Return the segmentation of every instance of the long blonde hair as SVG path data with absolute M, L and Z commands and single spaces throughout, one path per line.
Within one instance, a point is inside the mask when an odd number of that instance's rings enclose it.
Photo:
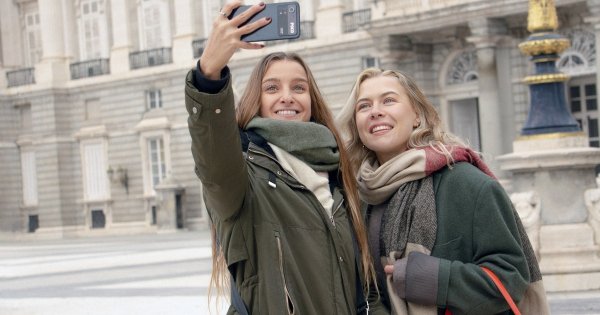
M 365 225 L 361 213 L 357 185 L 347 152 L 343 148 L 343 142 L 337 130 L 333 116 L 324 99 L 309 68 L 299 55 L 292 53 L 276 52 L 263 57 L 251 73 L 245 90 L 236 109 L 236 116 L 239 127 L 245 129 L 250 120 L 259 114 L 261 103 L 261 83 L 268 68 L 275 61 L 287 60 L 296 62 L 302 66 L 307 74 L 311 104 L 311 120 L 325 126 L 333 133 L 339 148 L 340 158 L 339 168 L 347 205 L 347 211 L 352 224 L 360 252 L 362 266 L 364 291 L 368 293 L 369 285 L 374 278 L 374 271 L 369 252 Z M 213 224 L 210 225 L 213 232 L 213 271 L 211 277 L 211 287 L 208 294 L 214 286 L 219 293 L 223 293 L 228 286 L 228 274 L 222 250 L 217 248 Z
M 451 154 L 452 147 L 459 146 L 465 147 L 466 145 L 460 138 L 444 130 L 437 111 L 411 77 L 399 71 L 368 68 L 361 72 L 358 76 L 352 89 L 348 99 L 337 118 L 338 124 L 346 140 L 346 144 L 353 171 L 357 171 L 363 161 L 368 158 L 375 158 L 375 153 L 364 146 L 358 134 L 355 116 L 356 112 L 355 105 L 360 92 L 361 83 L 371 78 L 383 76 L 395 77 L 406 92 L 411 104 L 419 119 L 420 123 L 412 132 L 409 138 L 408 144 L 408 148 L 416 148 L 428 146 L 445 155 L 449 166 L 453 161 Z

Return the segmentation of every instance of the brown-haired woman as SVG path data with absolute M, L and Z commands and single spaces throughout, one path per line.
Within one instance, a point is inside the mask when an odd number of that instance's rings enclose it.
M 350 159 L 357 174 L 360 198 L 369 204 L 368 217 L 369 241 L 383 303 L 392 310 L 392 314 L 509 314 L 509 306 L 484 269 L 491 270 L 501 281 L 524 314 L 548 314 L 548 307 L 537 262 L 519 218 L 504 190 L 477 154 L 460 139 L 444 130 L 436 110 L 411 78 L 398 71 L 367 69 L 359 75 L 347 103 L 340 114 L 339 120 L 347 137 Z
M 240 308 L 247 308 L 250 314 L 362 314 L 368 303 L 359 303 L 369 291 L 370 313 L 387 313 L 378 301 L 377 290 L 367 290 L 374 275 L 369 256 L 365 230 L 360 211 L 355 179 L 335 128 L 333 119 L 306 64 L 295 54 L 275 53 L 265 56 L 254 69 L 236 111 L 234 104 L 230 73 L 226 65 L 237 48 L 258 49 L 263 45 L 241 41 L 239 37 L 271 22 L 266 18 L 239 28 L 250 16 L 264 8 L 264 3 L 254 5 L 245 12 L 230 20 L 226 18 L 241 2 L 231 2 L 222 9 L 196 68 L 188 73 L 185 88 L 189 127 L 196 173 L 203 184 L 204 197 L 213 229 L 214 266 L 212 283 L 221 288 L 225 286 L 223 278 L 232 275 L 232 303 L 228 313 L 244 313 Z M 241 297 L 242 304 L 236 303 L 236 297 Z

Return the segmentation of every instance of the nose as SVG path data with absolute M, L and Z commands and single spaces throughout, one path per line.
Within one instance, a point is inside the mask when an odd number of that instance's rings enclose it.
M 383 113 L 380 108 L 377 104 L 374 104 L 371 108 L 370 114 L 370 118 L 373 119 L 383 117 L 384 114 Z
M 281 96 L 280 101 L 282 103 L 290 104 L 294 103 L 294 99 L 290 91 L 283 91 L 283 95 Z

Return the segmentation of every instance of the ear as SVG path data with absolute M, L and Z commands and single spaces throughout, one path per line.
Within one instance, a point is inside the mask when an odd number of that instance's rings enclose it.
M 418 128 L 420 126 L 421 122 L 419 118 L 417 117 L 414 122 L 413 124 L 413 128 Z

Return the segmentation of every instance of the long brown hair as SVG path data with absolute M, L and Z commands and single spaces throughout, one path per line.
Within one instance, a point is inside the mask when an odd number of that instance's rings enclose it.
M 333 116 L 324 99 L 309 68 L 300 56 L 294 53 L 275 52 L 266 56 L 256 65 L 249 78 L 248 83 L 236 109 L 236 116 L 239 127 L 244 129 L 253 118 L 259 115 L 261 103 L 261 84 L 266 71 L 273 62 L 286 60 L 296 62 L 302 66 L 307 74 L 311 104 L 311 115 L 312 121 L 324 125 L 332 132 L 339 147 L 340 159 L 339 168 L 347 205 L 347 211 L 352 223 L 360 251 L 363 275 L 363 290 L 368 293 L 369 285 L 374 278 L 374 272 L 368 248 L 366 228 L 360 210 L 360 204 L 356 181 L 348 155 L 343 146 L 343 142 L 337 130 Z M 216 248 L 215 238 L 213 236 L 213 271 L 211 277 L 211 287 L 216 287 L 221 294 L 227 286 L 227 270 L 221 249 Z M 210 226 L 214 231 L 214 226 Z
M 396 78 L 406 92 L 411 104 L 419 119 L 420 123 L 412 132 L 409 138 L 408 145 L 408 149 L 429 146 L 446 156 L 449 167 L 453 160 L 450 151 L 452 147 L 459 146 L 465 147 L 466 145 L 460 138 L 444 130 L 439 116 L 435 108 L 427 98 L 423 92 L 411 77 L 399 71 L 368 68 L 363 71 L 359 74 L 349 97 L 344 107 L 338 117 L 338 123 L 346 139 L 346 143 L 349 157 L 355 173 L 366 158 L 374 158 L 374 152 L 365 147 L 360 138 L 356 127 L 355 108 L 357 99 L 360 93 L 360 84 L 370 78 L 385 76 Z

